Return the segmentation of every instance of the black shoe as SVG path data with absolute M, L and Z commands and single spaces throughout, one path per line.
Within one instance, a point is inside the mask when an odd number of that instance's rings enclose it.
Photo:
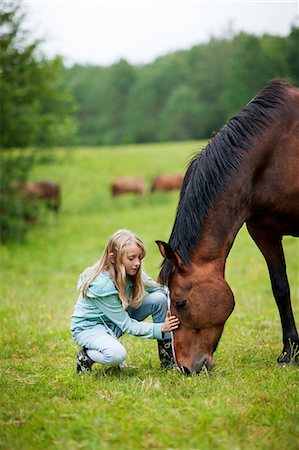
M 161 367 L 171 369 L 175 367 L 175 364 L 173 356 L 172 347 L 172 343 L 171 339 L 166 339 L 168 340 L 158 340 L 158 346 L 159 358 L 161 363 Z
M 90 372 L 93 364 L 94 363 L 88 356 L 85 349 L 83 348 L 78 352 L 77 357 L 77 373 L 86 372 Z

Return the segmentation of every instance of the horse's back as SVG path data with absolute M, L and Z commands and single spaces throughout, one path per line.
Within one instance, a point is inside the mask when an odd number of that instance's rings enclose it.
M 253 175 L 253 185 L 252 202 L 253 215 L 251 222 L 254 220 L 260 223 L 264 223 L 269 228 L 280 230 L 284 234 L 289 234 L 298 235 L 299 231 L 299 89 L 292 86 L 287 86 L 285 93 L 285 101 L 277 120 L 273 125 L 257 145 L 257 151 L 261 153 L 258 157 L 258 163 Z M 255 155 L 253 151 L 251 161 L 253 161 Z
M 139 195 L 143 195 L 145 191 L 145 184 L 144 180 L 140 177 L 130 176 L 122 176 L 124 177 L 119 177 L 113 180 L 111 184 L 111 192 L 113 196 L 122 195 L 120 194 L 127 193 L 134 193 Z
M 43 200 L 47 201 L 50 209 L 57 211 L 60 207 L 60 199 L 61 193 L 60 186 L 52 181 L 44 180 L 33 182 L 26 182 L 19 184 L 18 188 L 21 195 L 25 197 L 30 201 L 37 199 Z
M 151 191 L 153 192 L 158 190 L 161 191 L 165 191 L 165 192 L 181 188 L 184 176 L 183 174 L 166 174 L 164 175 L 158 175 L 153 179 L 151 187 Z
M 42 180 L 35 183 L 35 184 L 39 192 L 42 197 L 57 197 L 60 193 L 60 186 L 57 184 L 53 182 L 46 180 Z

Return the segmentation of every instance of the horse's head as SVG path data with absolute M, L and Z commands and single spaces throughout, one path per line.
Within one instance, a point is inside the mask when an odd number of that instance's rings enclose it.
M 190 265 L 185 265 L 179 255 L 172 249 L 170 245 L 161 241 L 156 241 L 163 257 L 173 266 L 173 270 L 168 281 L 170 296 L 170 311 L 180 319 L 180 327 L 173 334 L 173 343 L 177 364 L 184 373 L 198 373 L 204 365 L 208 370 L 213 368 L 215 364 L 213 356 L 222 333 L 225 322 L 233 310 L 234 306 L 234 300 L 232 292 L 222 275 L 211 269 L 211 265 L 202 266 Z M 160 277 L 160 282 L 166 281 Z

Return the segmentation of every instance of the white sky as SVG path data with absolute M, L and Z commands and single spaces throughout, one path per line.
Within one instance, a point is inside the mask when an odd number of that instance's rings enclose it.
M 288 35 L 292 24 L 298 25 L 298 1 L 281 0 L 277 1 L 250 1 L 242 0 L 236 1 L 162 0 L 23 0 L 27 13 L 26 28 L 32 31 L 32 37 L 45 39 L 45 43 L 41 46 L 45 54 L 49 57 L 60 54 L 68 66 L 74 63 L 106 65 L 110 65 L 122 58 L 135 65 L 151 62 L 157 57 L 181 49 L 188 49 L 197 44 L 208 41 L 211 36 L 222 36 L 231 28 L 233 32 L 244 31 L 260 35 L 264 33 L 279 35 Z

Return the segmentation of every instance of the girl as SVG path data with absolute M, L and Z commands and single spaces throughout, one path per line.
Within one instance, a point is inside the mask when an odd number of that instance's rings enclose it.
M 157 284 L 142 271 L 142 261 L 146 252 L 143 242 L 133 233 L 127 230 L 119 230 L 110 237 L 101 259 L 82 273 L 78 283 L 79 295 L 71 321 L 71 331 L 73 338 L 81 348 L 77 356 L 77 372 L 90 371 L 94 362 L 109 365 L 122 365 L 126 357 L 126 350 L 118 339 L 122 334 L 127 333 L 144 338 L 153 338 L 158 340 L 158 347 L 161 366 L 168 368 L 173 367 L 173 361 L 170 331 L 175 330 L 179 325 L 179 320 L 174 316 L 167 315 L 167 288 Z M 154 323 L 141 322 L 151 314 Z

